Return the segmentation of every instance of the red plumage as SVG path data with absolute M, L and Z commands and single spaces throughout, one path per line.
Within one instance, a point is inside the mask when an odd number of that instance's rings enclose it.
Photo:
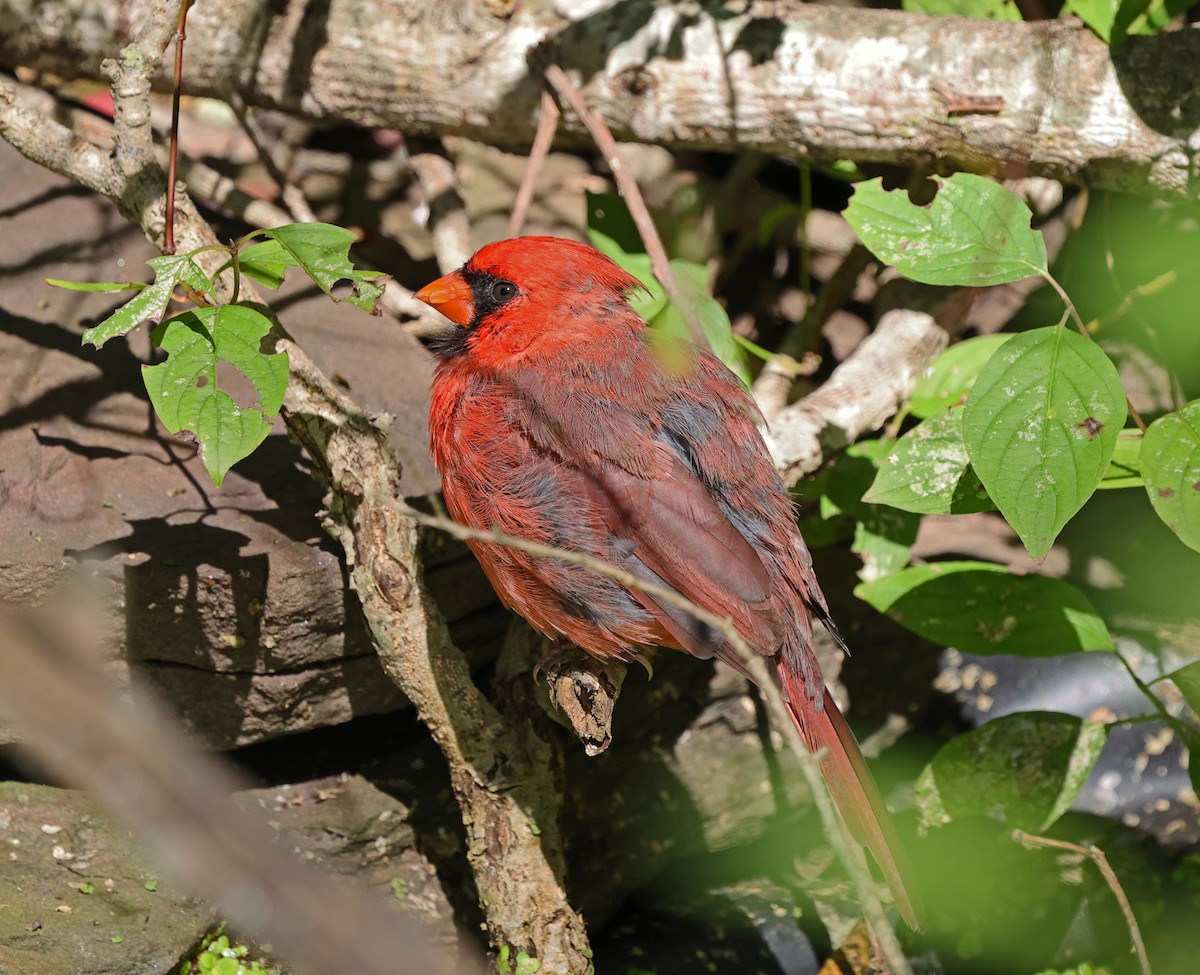
M 843 820 L 880 864 L 906 922 L 916 928 L 921 910 L 906 858 L 852 734 L 825 688 L 811 643 L 813 615 L 828 623 L 828 610 L 788 498 L 757 429 L 758 411 L 738 380 L 712 354 L 684 344 L 665 353 L 625 298 L 641 284 L 591 247 L 565 239 L 527 237 L 486 245 L 459 271 L 443 277 L 416 294 L 460 326 L 441 341 L 430 409 L 431 445 L 450 515 L 466 526 L 503 533 L 604 560 L 645 581 L 671 588 L 718 617 L 730 619 L 748 646 L 773 661 L 785 699 L 808 748 L 825 751 L 822 767 Z M 504 603 L 553 640 L 569 640 L 598 657 L 632 659 L 646 647 L 668 647 L 741 666 L 721 635 L 682 610 L 576 564 L 483 541 L 469 542 Z

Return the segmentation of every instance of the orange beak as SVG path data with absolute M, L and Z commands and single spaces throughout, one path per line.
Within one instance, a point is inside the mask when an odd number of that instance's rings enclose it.
M 470 286 L 460 272 L 456 271 L 440 278 L 422 288 L 415 294 L 415 298 L 429 305 L 460 327 L 468 327 L 475 315 L 473 294 Z

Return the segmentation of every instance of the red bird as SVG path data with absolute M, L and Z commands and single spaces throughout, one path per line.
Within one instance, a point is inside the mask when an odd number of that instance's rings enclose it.
M 642 284 L 593 248 L 564 238 L 524 237 L 486 245 L 461 269 L 428 285 L 415 295 L 458 325 L 436 344 L 439 363 L 431 394 L 430 440 L 449 512 L 460 523 L 587 555 L 678 593 L 715 616 L 730 619 L 747 645 L 772 661 L 795 724 L 810 751 L 825 750 L 822 768 L 842 817 L 880 864 L 906 923 L 916 929 L 922 912 L 907 860 L 852 733 L 826 689 L 811 642 L 813 615 L 835 632 L 790 502 L 756 426 L 761 416 L 739 380 L 714 356 L 689 344 L 667 356 L 626 300 Z M 721 634 L 684 611 L 580 565 L 484 541 L 468 542 L 503 602 L 553 641 L 571 641 L 597 657 L 631 660 L 647 647 L 674 648 L 743 668 Z

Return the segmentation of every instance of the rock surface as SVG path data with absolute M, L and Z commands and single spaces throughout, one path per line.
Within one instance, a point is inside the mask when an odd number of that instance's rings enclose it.
M 226 748 L 399 708 L 407 703 L 377 665 L 356 602 L 346 595 L 344 566 L 319 524 L 320 492 L 304 472 L 305 458 L 278 427 L 257 452 L 214 489 L 191 443 L 164 433 L 149 408 L 138 367 L 151 355 L 146 327 L 96 349 L 79 345 L 81 333 L 128 297 L 64 291 L 46 285 L 45 277 L 79 280 L 147 280 L 152 249 L 108 204 L 25 160 L 0 143 L 0 213 L 6 218 L 0 253 L 0 598 L 40 602 L 55 586 L 84 586 L 99 606 L 94 626 L 118 670 L 133 667 L 171 703 L 189 728 L 212 747 Z M 425 452 L 425 400 L 431 369 L 429 355 L 397 325 L 330 300 L 300 280 L 289 280 L 275 303 L 287 326 L 324 369 L 366 406 L 395 416 L 392 433 L 405 464 L 406 489 L 419 496 L 437 481 Z M 431 586 L 444 587 L 446 608 L 461 644 L 485 659 L 497 650 L 499 612 L 490 589 L 463 547 L 431 540 Z M 12 739 L 0 715 L 0 741 Z

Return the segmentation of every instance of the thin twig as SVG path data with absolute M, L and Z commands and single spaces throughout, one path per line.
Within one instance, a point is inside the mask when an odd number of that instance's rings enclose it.
M 165 219 L 165 231 L 163 249 L 167 255 L 175 254 L 174 221 L 178 150 L 178 137 L 182 81 L 183 58 L 186 35 L 186 18 L 193 0 L 180 0 L 177 28 L 175 34 L 175 58 L 172 97 L 172 117 L 169 142 Z
M 820 818 L 823 832 L 848 875 L 865 918 L 876 938 L 880 951 L 891 975 L 913 975 L 913 970 L 888 919 L 877 893 L 877 888 L 861 855 L 849 842 L 842 822 L 835 809 L 820 766 L 820 754 L 810 752 L 796 733 L 787 733 L 787 729 L 794 729 L 794 722 L 776 683 L 772 678 L 763 657 L 738 650 L 739 655 L 758 686 L 771 718 L 784 732 L 784 736 L 801 767 Z
M 1094 337 L 1083 321 L 1070 297 L 1062 286 L 1050 273 L 1046 272 L 1040 276 L 1048 283 L 1064 303 L 1068 314 L 1083 337 L 1094 342 Z M 1145 422 L 1127 394 L 1125 396 L 1128 413 L 1140 430 L 1145 433 L 1147 426 Z
M 612 564 L 584 553 L 562 549 L 542 544 L 494 530 L 471 528 L 444 516 L 431 515 L 410 508 L 406 514 L 420 524 L 439 529 L 462 541 L 486 541 L 537 556 L 551 558 L 581 566 L 611 579 L 628 588 L 632 588 L 688 612 L 701 622 L 717 630 L 739 653 L 754 656 L 729 618 L 718 616 L 697 605 L 674 589 L 648 582 Z
M 768 421 L 787 405 L 788 397 L 796 376 L 794 365 L 812 351 L 820 328 L 834 311 L 843 305 L 852 294 L 860 274 L 875 259 L 861 243 L 855 243 L 816 297 L 808 295 L 808 306 L 802 318 L 787 330 L 772 359 L 768 360 L 753 385 L 753 396 Z
M 561 112 L 549 91 L 544 89 L 541 96 L 538 125 L 520 186 L 510 216 L 509 233 L 513 238 L 520 234 L 533 199 L 538 175 L 553 142 Z
M 1094 862 L 1111 890 L 1124 916 L 1129 929 L 1133 952 L 1137 955 L 1142 975 L 1152 975 L 1151 969 L 1144 941 L 1130 903 L 1117 876 L 1111 867 L 1103 850 L 1090 843 L 1083 845 L 1031 834 L 1019 829 L 1013 829 L 1012 836 L 1014 840 L 1029 848 L 1044 847 L 1064 850 L 1086 857 Z
M 446 274 L 463 266 L 473 253 L 465 204 L 460 194 L 458 176 L 454 162 L 446 155 L 435 153 L 421 153 L 410 157 L 410 165 L 416 177 L 429 210 L 428 225 L 433 241 L 435 255 L 441 273 Z
M 1117 646 L 1114 646 L 1114 654 L 1138 689 L 1149 701 L 1154 706 L 1156 713 L 1154 717 L 1165 722 L 1180 739 L 1186 739 L 1189 735 L 1189 729 L 1180 719 L 1171 713 L 1149 684 L 1141 678 L 1133 665 Z M 1156 680 L 1171 676 L 1167 674 L 1159 676 Z
M 592 136 L 610 169 L 644 243 L 654 273 L 670 301 L 678 308 L 686 323 L 692 340 L 701 348 L 711 348 L 690 298 L 684 294 L 676 279 L 664 246 L 635 180 L 620 156 L 617 144 L 603 119 L 591 111 L 579 90 L 562 69 L 551 64 L 545 71 L 545 78 L 571 107 Z

